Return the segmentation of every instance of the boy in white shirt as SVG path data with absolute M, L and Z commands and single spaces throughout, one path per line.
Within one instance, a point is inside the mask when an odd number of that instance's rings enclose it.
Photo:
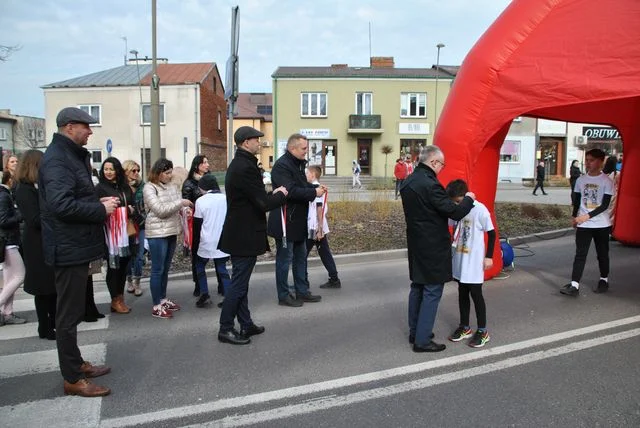
M 484 279 L 484 271 L 491 268 L 496 235 L 489 211 L 482 203 L 476 200 L 472 209 L 463 219 L 458 222 L 450 221 L 450 225 L 454 227 L 452 267 L 453 276 L 458 282 L 460 321 L 460 325 L 449 337 L 449 341 L 458 342 L 473 335 L 468 345 L 475 348 L 483 347 L 490 339 L 486 326 L 486 306 L 482 291 L 482 287 Z M 448 196 L 458 204 L 468 191 L 468 186 L 464 180 L 458 179 L 450 182 L 446 188 Z M 477 319 L 478 330 L 473 334 L 469 323 L 470 309 L 470 302 L 469 295 L 473 301 Z M 488 239 L 485 252 L 485 231 Z
M 196 255 L 195 265 L 198 284 L 201 293 L 196 303 L 196 307 L 203 308 L 212 304 L 209 293 L 205 268 L 210 259 L 214 261 L 218 283 L 222 285 L 222 289 L 226 291 L 230 283 L 230 276 L 225 265 L 229 259 L 229 255 L 219 250 L 218 245 L 226 214 L 227 209 L 226 196 L 221 193 L 215 176 L 211 174 L 206 174 L 199 180 L 198 186 L 204 194 L 196 200 L 193 227 L 194 232 L 192 246 L 192 250 Z
M 560 289 L 560 293 L 574 297 L 579 296 L 579 282 L 582 276 L 592 238 L 593 239 L 599 264 L 600 278 L 597 285 L 592 289 L 596 293 L 602 293 L 607 291 L 609 287 L 608 279 L 609 269 L 609 237 L 611 226 L 610 212 L 608 209 L 615 191 L 613 180 L 602 172 L 605 154 L 601 149 L 591 149 L 585 153 L 585 167 L 588 172 L 577 179 L 572 196 L 573 207 L 572 220 L 573 227 L 576 227 L 576 251 L 573 266 L 571 281 Z
M 341 282 L 339 278 L 336 266 L 329 246 L 327 234 L 329 233 L 328 223 L 326 217 L 328 211 L 327 192 L 322 196 L 318 197 L 313 201 L 309 203 L 308 218 L 308 223 L 307 256 L 315 244 L 322 262 L 329 275 L 329 280 L 319 287 L 324 289 L 341 288 Z M 306 173 L 307 181 L 316 186 L 320 186 L 319 179 L 322 174 L 322 170 L 319 166 L 313 165 L 306 168 Z

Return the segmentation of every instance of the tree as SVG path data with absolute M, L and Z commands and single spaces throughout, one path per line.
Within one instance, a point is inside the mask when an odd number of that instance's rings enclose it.
M 385 183 L 386 183 L 387 177 L 387 164 L 388 154 L 392 153 L 394 151 L 393 150 L 392 146 L 388 145 L 384 145 L 381 147 L 381 151 L 385 156 L 384 176 Z
M 12 46 L 0 45 L 0 62 L 4 62 L 8 60 L 9 57 L 15 52 L 21 49 L 21 46 L 17 45 Z
M 45 134 L 45 126 L 44 119 L 26 116 L 17 116 L 18 119 L 14 126 L 14 147 L 14 151 L 19 150 L 23 147 L 29 149 L 37 149 L 46 147 Z M 16 148 L 15 146 L 23 146 Z

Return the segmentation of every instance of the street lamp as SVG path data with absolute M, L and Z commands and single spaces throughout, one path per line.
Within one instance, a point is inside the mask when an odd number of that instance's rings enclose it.
M 141 80 L 138 57 L 138 51 L 134 49 L 128 52 L 135 56 L 137 73 L 138 77 L 138 82 L 140 102 L 140 113 L 143 117 L 143 100 Z M 142 178 L 144 181 L 145 175 L 145 160 L 146 154 L 145 141 L 144 122 L 141 126 L 142 132 L 142 149 L 141 170 Z
M 437 49 L 436 74 L 435 91 L 435 114 L 434 112 L 435 121 L 434 126 L 437 126 L 438 116 L 438 87 L 439 69 L 439 65 L 440 49 L 446 46 L 442 43 L 439 43 L 436 45 Z

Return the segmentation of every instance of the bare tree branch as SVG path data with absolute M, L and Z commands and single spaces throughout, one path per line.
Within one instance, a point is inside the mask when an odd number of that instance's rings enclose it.
M 46 146 L 45 139 L 45 129 L 44 120 L 39 118 L 25 116 L 19 118 L 18 122 L 14 125 L 14 141 L 17 147 L 19 145 L 28 149 L 34 149 L 41 148 Z
M 19 51 L 22 47 L 23 46 L 17 45 L 12 46 L 0 45 L 0 62 L 4 62 L 8 60 L 8 59 L 14 52 Z

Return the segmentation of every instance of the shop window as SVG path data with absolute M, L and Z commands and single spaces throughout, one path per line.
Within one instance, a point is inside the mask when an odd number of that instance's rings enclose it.
M 500 162 L 505 162 L 516 163 L 520 162 L 521 154 L 521 142 L 514 140 L 505 140 L 501 148 L 500 153 Z

